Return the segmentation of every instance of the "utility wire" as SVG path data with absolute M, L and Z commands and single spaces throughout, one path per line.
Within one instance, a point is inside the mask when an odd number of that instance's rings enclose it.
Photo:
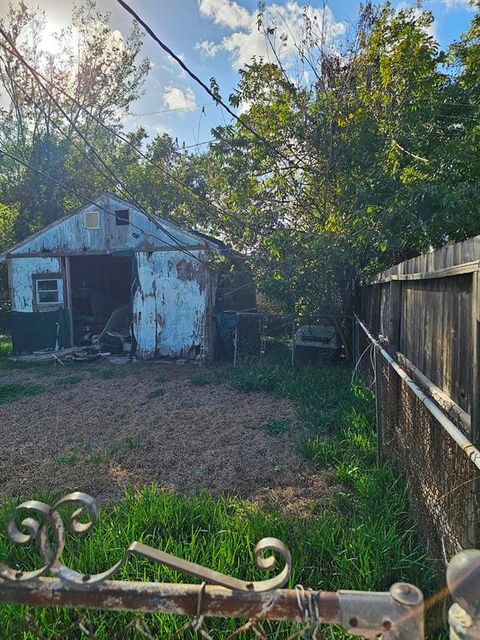
M 85 152 L 78 143 L 66 134 L 57 123 L 52 120 L 51 124 L 72 146 L 74 148 L 78 150 L 88 162 L 92 162 L 92 160 Z M 32 101 L 36 108 L 45 113 L 45 109 L 35 101 L 33 97 L 31 96 L 14 80 L 13 81 L 19 90 Z M 168 243 L 165 239 L 153 234 L 147 234 L 151 237 L 159 240 L 171 248 L 176 249 L 178 248 L 178 241 L 177 243 L 177 247 L 175 245 Z M 110 179 L 103 170 L 93 163 L 96 171 L 108 182 Z M 188 255 L 205 264 L 203 260 L 192 254 L 186 249 L 183 248 L 178 250 Z M 161 228 L 167 236 L 173 237 L 161 224 Z M 158 226 L 156 219 L 153 219 L 147 214 L 149 220 Z M 135 225 L 128 223 L 136 228 L 140 228 Z M 142 212 L 146 214 L 145 210 L 142 208 Z
M 292 161 L 269 140 L 259 133 L 241 117 L 236 114 L 222 99 L 221 96 L 216 93 L 197 76 L 181 59 L 175 52 L 159 38 L 153 30 L 129 5 L 125 0 L 116 0 L 146 31 L 164 51 L 178 63 L 184 71 L 210 95 L 217 105 L 219 104 L 242 126 L 256 138 L 263 143 L 276 155 L 286 161 L 290 167 Z M 290 149 L 298 161 L 300 158 Z
M 9 53 L 14 55 L 25 66 L 31 70 L 35 71 L 35 74 L 45 82 L 54 88 L 70 100 L 88 116 L 107 131 L 126 144 L 140 156 L 177 184 L 183 189 L 188 191 L 200 202 L 214 209 L 219 213 L 224 216 L 230 217 L 245 228 L 246 226 L 245 222 L 232 213 L 228 212 L 199 194 L 191 187 L 165 168 L 154 161 L 146 154 L 135 146 L 128 138 L 111 127 L 105 124 L 102 120 L 92 113 L 78 100 L 69 94 L 62 88 L 58 84 L 47 78 L 37 70 L 32 67 L 18 50 L 10 41 L 4 31 L 0 27 L 0 32 L 9 43 L 11 48 L 6 47 L 1 41 L 0 46 Z M 208 142 L 198 144 L 207 144 Z
M 86 136 L 82 133 L 52 94 L 44 84 L 40 80 L 35 69 L 25 61 L 25 65 L 33 76 L 39 87 L 41 87 L 80 137 L 98 160 L 101 164 L 108 172 L 113 180 L 114 188 L 118 188 L 119 184 L 123 193 L 127 195 L 134 204 L 146 215 L 148 219 L 178 246 L 183 253 L 201 262 L 201 259 L 182 247 L 181 243 L 157 220 L 151 216 L 122 182 L 107 163 L 103 159 L 92 144 L 88 140 Z M 0 27 L 0 34 L 9 42 L 8 34 Z M 62 132 L 64 136 L 67 135 Z
M 179 111 L 190 111 L 206 107 L 207 106 L 211 106 L 211 103 L 204 103 L 204 104 L 189 106 L 191 107 L 182 107 L 166 109 L 162 110 L 143 113 L 135 113 L 131 112 L 127 115 L 135 116 L 135 117 L 161 114 Z
M 0 157 L 5 156 L 11 159 L 44 178 L 52 182 L 73 195 L 81 202 L 91 204 L 111 216 L 116 218 L 116 214 L 110 211 L 91 198 L 85 196 L 74 188 L 66 185 L 61 181 L 36 167 L 8 151 L 0 147 Z M 159 240 L 164 244 L 172 248 L 177 249 L 174 245 L 168 243 L 165 239 L 148 232 L 143 229 L 139 226 L 129 221 L 129 225 L 139 231 L 144 235 Z M 199 262 L 204 262 L 199 258 L 194 256 Z M 205 263 L 207 267 L 211 266 Z M 157 222 L 153 220 L 152 222 Z

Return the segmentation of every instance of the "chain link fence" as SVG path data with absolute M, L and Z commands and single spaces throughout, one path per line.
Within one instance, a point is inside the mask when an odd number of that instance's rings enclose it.
M 105 640 L 157 640 L 167 637 L 171 640 L 192 640 L 196 639 L 213 640 L 232 640 L 236 638 L 260 638 L 260 640 L 294 640 L 298 638 L 315 638 L 321 640 L 325 638 L 320 629 L 320 623 L 293 623 L 262 621 L 255 618 L 243 622 L 237 620 L 235 629 L 231 620 L 218 622 L 211 619 L 207 621 L 203 616 L 194 617 L 183 621 L 179 619 L 172 621 L 171 629 L 165 622 L 165 615 L 159 623 L 155 621 L 155 615 L 130 615 L 130 620 L 120 619 L 118 615 L 112 619 L 108 629 L 95 623 L 89 615 L 81 615 L 72 623 L 54 632 L 44 630 L 41 623 L 34 614 L 27 613 L 10 636 L 10 640 L 65 640 L 72 639 L 85 640 Z
M 352 336 L 353 318 L 349 316 L 321 315 L 313 318 L 297 317 L 258 312 L 236 312 L 236 323 L 233 341 L 233 365 L 291 364 L 303 362 L 317 363 L 323 360 L 345 360 L 352 363 Z
M 446 564 L 458 550 L 479 546 L 479 510 L 480 472 L 476 448 L 468 442 L 462 432 L 439 407 L 432 412 L 433 400 L 400 369 L 366 331 L 359 327 L 356 340 L 357 372 L 375 391 L 377 404 L 377 433 L 379 459 L 388 461 L 406 481 L 411 511 L 428 547 L 429 555 Z

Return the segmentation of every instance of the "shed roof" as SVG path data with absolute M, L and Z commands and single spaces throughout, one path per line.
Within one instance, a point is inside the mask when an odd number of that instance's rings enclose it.
M 62 217 L 21 241 L 0 254 L 0 262 L 4 262 L 7 258 L 20 253 L 22 248 L 26 248 L 35 241 L 41 240 L 43 236 L 47 237 L 50 232 L 61 226 L 67 221 L 75 216 L 96 206 L 105 211 L 106 208 L 100 203 L 103 201 L 115 201 L 117 205 L 132 209 L 138 214 L 145 217 L 146 221 L 153 222 L 158 223 L 159 229 L 159 233 L 167 228 L 169 232 L 178 231 L 181 236 L 187 236 L 194 240 L 201 240 L 202 242 L 210 245 L 218 251 L 224 252 L 230 250 L 222 241 L 216 238 L 198 231 L 188 228 L 176 222 L 163 218 L 157 214 L 150 215 L 129 201 L 119 197 L 111 192 L 105 191 L 96 197 L 91 199 L 88 204 L 75 208 Z M 148 236 L 153 237 L 151 231 L 148 233 L 139 226 L 138 230 L 147 237 Z M 114 211 L 107 211 L 113 215 Z M 167 240 L 163 239 L 165 243 L 168 244 Z M 153 248 L 150 244 L 148 248 Z

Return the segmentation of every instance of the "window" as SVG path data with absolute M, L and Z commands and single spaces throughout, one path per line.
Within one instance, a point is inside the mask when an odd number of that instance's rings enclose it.
M 117 226 L 128 225 L 129 223 L 129 211 L 128 209 L 126 210 L 117 210 L 115 211 L 116 223 Z
M 91 212 L 85 212 L 85 228 L 89 230 L 100 229 L 100 220 L 98 211 L 93 211 Z
M 36 279 L 36 298 L 37 304 L 54 304 L 59 303 L 59 279 Z

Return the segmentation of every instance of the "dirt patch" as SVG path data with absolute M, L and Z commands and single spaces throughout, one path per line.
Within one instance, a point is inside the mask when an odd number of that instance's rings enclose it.
M 313 467 L 296 453 L 295 441 L 303 429 L 293 407 L 288 401 L 262 393 L 241 394 L 225 384 L 191 384 L 190 379 L 199 371 L 191 366 L 182 367 L 155 363 L 133 363 L 122 366 L 91 366 L 80 369 L 73 366 L 61 371 L 33 370 L 2 372 L 0 383 L 42 383 L 44 393 L 0 406 L 0 496 L 31 497 L 41 492 L 65 493 L 76 489 L 89 493 L 102 502 L 115 500 L 127 485 L 137 487 L 154 482 L 164 488 L 187 493 L 206 490 L 214 494 L 240 495 L 254 502 L 288 512 L 308 512 L 329 488 L 324 476 L 314 472 Z M 261 426 L 272 420 L 289 422 L 290 432 L 272 436 Z

